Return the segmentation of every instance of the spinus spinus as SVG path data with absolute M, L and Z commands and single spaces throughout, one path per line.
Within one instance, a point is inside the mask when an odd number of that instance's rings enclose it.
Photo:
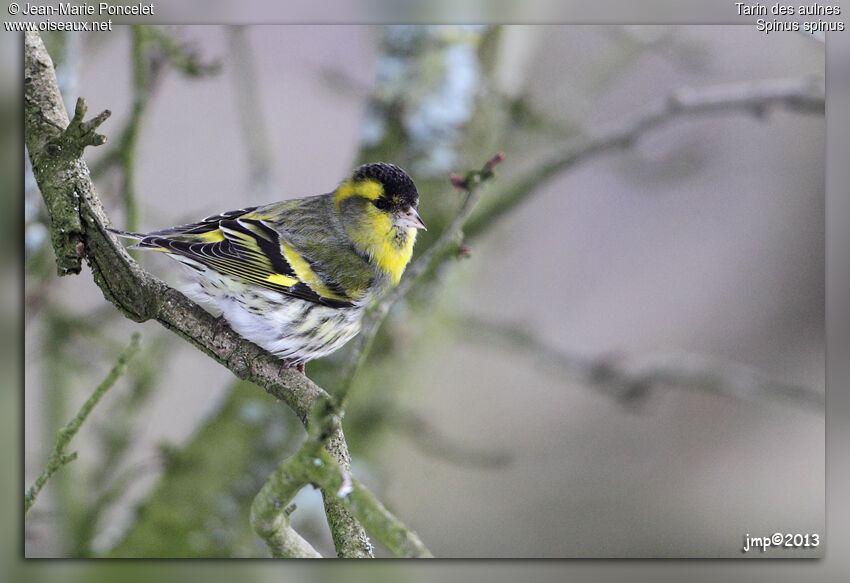
M 426 227 L 417 213 L 419 198 L 415 183 L 401 168 L 389 163 L 374 163 L 361 166 L 333 192 L 222 213 L 194 223 L 144 234 L 112 231 L 119 235 L 139 240 L 133 248 L 161 251 L 191 269 L 195 280 L 185 291 L 191 298 L 218 311 L 237 333 L 302 370 L 305 362 L 334 353 L 359 332 L 362 317 L 367 306 L 397 284 L 411 258 L 417 231 Z

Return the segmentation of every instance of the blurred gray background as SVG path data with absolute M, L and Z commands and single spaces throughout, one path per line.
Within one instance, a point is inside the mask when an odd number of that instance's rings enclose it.
M 777 111 L 762 119 L 742 113 L 686 119 L 652 132 L 624 153 L 599 156 L 560 175 L 473 245 L 471 259 L 450 266 L 431 309 L 432 324 L 416 324 L 421 337 L 404 357 L 401 373 L 372 390 L 402 392 L 403 402 L 449 443 L 509 460 L 495 467 L 453 462 L 424 451 L 421 441 L 400 429 L 368 447 L 357 475 L 440 557 L 741 557 L 742 535 L 824 532 L 824 418 L 822 412 L 782 402 L 748 401 L 673 388 L 653 392 L 637 407 L 629 407 L 591 386 L 565 380 L 522 351 L 469 338 L 454 321 L 456 315 L 522 326 L 556 351 L 621 358 L 684 351 L 753 365 L 775 378 L 824 391 L 824 118 Z M 531 26 L 503 31 L 511 50 L 499 57 L 501 90 L 521 94 L 546 119 L 590 131 L 646 111 L 680 87 L 824 74 L 824 44 L 799 34 L 758 35 L 749 27 L 657 27 Z M 355 26 L 259 26 L 246 29 L 256 62 L 259 101 L 272 155 L 271 200 L 330 191 L 354 166 L 363 131 L 364 103 L 378 74 L 380 28 Z M 234 69 L 226 27 L 179 27 L 178 31 L 202 56 L 221 60 L 221 72 L 195 81 L 165 74 L 148 110 L 136 155 L 140 229 L 159 228 L 249 204 L 249 170 L 234 86 Z M 220 406 L 233 375 L 187 345 L 171 341 L 159 386 L 141 410 L 124 467 L 149 467 L 129 483 L 115 506 L 95 524 L 92 552 L 106 554 L 133 521 L 133 507 L 151 492 L 163 467 L 151 461 L 164 441 L 179 449 Z M 88 99 L 90 111 L 114 110 L 103 131 L 120 128 L 130 109 L 130 34 L 119 26 L 114 33 L 88 36 L 79 48 L 78 92 Z M 26 327 L 25 484 L 39 473 L 56 428 L 49 425 L 43 347 L 55 330 L 38 315 Z M 27 525 L 26 556 L 68 556 L 69 544 L 52 524 L 63 509 L 48 489 L 40 503 L 44 511 Z M 56 281 L 50 295 L 73 315 L 110 308 L 86 273 Z M 505 177 L 558 150 L 558 136 L 535 140 L 533 133 L 506 146 Z M 70 379 L 67 419 L 109 367 L 108 360 Z M 81 454 L 68 473 L 82 474 L 99 452 L 95 431 L 87 427 L 74 443 Z M 113 319 L 106 335 L 122 344 L 134 329 L 158 339 L 158 326 Z M 170 281 L 179 281 L 176 267 L 146 255 L 141 263 Z M 320 502 L 316 493 L 304 492 L 297 511 L 308 518 Z M 107 177 L 96 183 L 107 204 L 118 182 Z M 121 227 L 121 207 L 112 198 L 112 220 Z M 106 150 L 87 153 L 94 166 Z M 772 555 L 813 556 L 806 550 Z

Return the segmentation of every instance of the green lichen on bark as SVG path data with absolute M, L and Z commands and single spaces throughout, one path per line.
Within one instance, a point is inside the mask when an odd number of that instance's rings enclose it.
M 319 487 L 326 496 L 332 496 L 349 512 L 381 543 L 397 557 L 433 557 L 416 533 L 407 527 L 383 506 L 378 499 L 352 476 L 348 467 L 344 467 L 328 451 L 325 445 L 339 430 L 340 417 L 330 398 L 326 398 L 316 402 L 311 411 L 308 439 L 295 455 L 283 461 L 265 483 L 255 498 L 251 508 L 251 524 L 259 536 L 265 540 L 273 556 L 279 556 L 284 552 L 298 552 L 300 556 L 310 556 L 310 548 L 305 548 L 299 535 L 289 525 L 289 505 L 298 491 L 309 484 Z M 366 545 L 371 555 L 371 546 L 365 538 L 361 543 Z

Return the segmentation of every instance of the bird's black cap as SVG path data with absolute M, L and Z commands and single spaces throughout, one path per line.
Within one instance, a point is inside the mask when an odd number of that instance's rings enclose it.
M 362 165 L 356 169 L 352 177 L 355 182 L 372 179 L 380 182 L 389 198 L 397 200 L 405 205 L 417 207 L 419 196 L 415 184 L 405 171 L 393 164 L 381 162 Z

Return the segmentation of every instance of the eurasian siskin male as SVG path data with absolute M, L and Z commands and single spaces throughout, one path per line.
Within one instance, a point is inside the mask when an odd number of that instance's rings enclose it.
M 162 251 L 193 270 L 194 282 L 186 294 L 220 312 L 235 332 L 302 370 L 304 363 L 336 351 L 359 332 L 364 308 L 398 283 L 411 257 L 417 230 L 426 228 L 417 213 L 419 198 L 415 184 L 401 168 L 385 162 L 360 166 L 334 192 L 222 213 L 190 224 L 144 234 L 113 231 L 122 236 L 138 239 L 134 248 Z

